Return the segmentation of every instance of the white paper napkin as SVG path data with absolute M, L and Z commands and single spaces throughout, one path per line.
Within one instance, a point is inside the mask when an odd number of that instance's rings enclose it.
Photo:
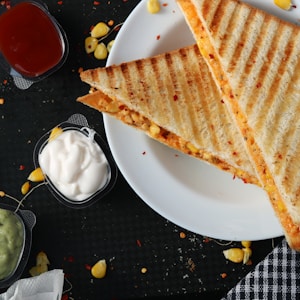
M 38 276 L 29 278 L 21 279 L 17 281 L 4 293 L 0 295 L 0 300 L 60 300 L 62 296 L 63 287 L 64 283 L 64 275 L 63 271 L 59 269 L 55 269 L 44 273 Z

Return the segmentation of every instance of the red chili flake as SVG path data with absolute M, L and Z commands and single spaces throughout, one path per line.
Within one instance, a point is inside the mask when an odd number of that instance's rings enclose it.
M 20 171 L 22 171 L 26 168 L 25 167 L 24 165 L 20 165 L 19 168 Z
M 92 3 L 96 6 L 100 4 L 100 2 L 99 1 L 95 1 Z
M 235 155 L 239 154 L 235 151 L 231 154 Z
M 167 5 L 168 7 L 168 3 L 163 3 L 162 6 L 166 7 Z
M 117 32 L 121 29 L 122 25 L 121 23 L 120 25 L 113 28 L 113 31 Z
M 58 5 L 62 5 L 63 3 L 63 1 L 58 1 L 57 3 Z
M 72 263 L 73 261 L 74 263 L 74 257 L 72 256 L 67 256 L 69 257 L 65 258 L 65 260 Z
M 210 242 L 210 238 L 207 237 L 203 239 L 203 242 L 206 243 Z
M 144 151 L 143 150 L 142 155 L 146 155 L 146 151 Z
M 209 58 L 214 59 L 214 55 L 213 54 L 209 54 Z
M 141 242 L 138 238 L 136 241 L 137 246 L 140 247 L 142 246 Z
M 281 159 L 283 158 L 281 153 L 280 155 L 279 153 L 278 158 Z
M 92 267 L 90 266 L 92 265 L 86 264 L 85 265 L 85 269 L 87 270 L 91 270 Z
M 159 35 L 157 35 L 156 38 L 156 40 L 160 40 L 161 36 Z
M 3 83 L 5 86 L 8 82 L 8 80 L 6 79 L 5 80 L 4 78 Z
M 178 96 L 176 95 L 174 95 L 173 98 L 174 101 L 177 101 L 178 100 Z
M 63 296 L 62 294 L 61 300 L 68 300 L 69 298 L 68 294 L 64 294 Z
M 221 99 L 221 103 L 224 103 L 224 101 L 225 100 Z
M 296 9 L 298 7 L 296 5 L 292 5 L 292 8 Z
M 234 95 L 230 94 L 230 98 L 234 98 Z
M 248 182 L 247 179 L 244 178 L 242 179 L 245 184 L 249 183 Z
M 221 273 L 220 275 L 222 279 L 223 277 L 223 279 L 227 277 L 227 273 Z
M 120 105 L 119 108 L 121 110 L 123 110 L 125 107 L 125 105 Z
M 228 141 L 228 144 L 231 145 L 232 145 L 232 141 Z
M 236 179 L 236 175 L 234 173 L 233 178 L 234 181 Z
M 260 83 L 257 83 L 256 87 L 259 88 L 263 85 L 259 82 Z

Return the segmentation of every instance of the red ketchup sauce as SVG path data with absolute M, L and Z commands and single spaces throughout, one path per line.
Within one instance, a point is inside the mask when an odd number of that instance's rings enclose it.
M 64 44 L 58 28 L 57 28 L 48 14 L 41 8 L 37 5 L 31 2 L 23 2 L 11 8 L 0 16 L 0 51 L 12 68 L 22 75 L 28 77 L 37 77 L 51 69 L 59 63 L 64 53 Z

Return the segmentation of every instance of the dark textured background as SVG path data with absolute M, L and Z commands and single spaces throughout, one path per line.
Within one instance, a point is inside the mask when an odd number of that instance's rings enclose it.
M 37 223 L 33 231 L 33 243 L 30 258 L 22 277 L 29 277 L 28 270 L 34 265 L 37 253 L 42 250 L 46 252 L 51 263 L 50 269 L 62 267 L 73 288 L 64 297 L 87 300 L 102 299 L 176 298 L 219 299 L 259 262 L 280 239 L 253 242 L 253 264 L 249 266 L 227 262 L 221 251 L 229 247 L 216 244 L 221 241 L 208 240 L 204 237 L 187 231 L 164 219 L 147 206 L 134 192 L 119 173 L 117 184 L 109 195 L 91 207 L 81 210 L 76 210 L 65 207 L 55 200 L 46 187 L 39 188 L 25 201 L 25 208 L 32 210 L 37 215 Z M 77 97 L 88 92 L 88 87 L 80 81 L 78 74 L 79 67 L 88 68 L 105 65 L 105 61 L 98 61 L 84 53 L 84 39 L 88 35 L 90 26 L 102 21 L 114 20 L 115 24 L 123 22 L 139 0 L 118 0 L 94 2 L 90 0 L 45 1 L 51 12 L 66 31 L 70 44 L 70 54 L 63 68 L 48 78 L 24 91 L 16 89 L 9 76 L 0 71 L 0 97 L 6 101 L 0 107 L 0 189 L 20 199 L 20 188 L 30 172 L 34 168 L 32 156 L 34 145 L 45 132 L 75 113 L 82 113 L 87 117 L 89 124 L 93 127 L 105 138 L 101 114 L 75 102 Z M 105 279 L 93 279 L 88 268 L 103 257 L 109 265 Z M 0 198 L 3 202 L 14 204 L 11 200 Z M 186 238 L 179 238 L 180 232 L 185 232 Z M 140 273 L 142 267 L 148 268 L 145 274 Z M 221 277 L 221 273 L 227 273 L 226 279 Z M 194 269 L 191 268 L 190 262 L 194 262 Z M 20 166 L 24 166 L 25 170 L 20 170 Z M 230 247 L 234 245 L 241 246 L 234 242 Z

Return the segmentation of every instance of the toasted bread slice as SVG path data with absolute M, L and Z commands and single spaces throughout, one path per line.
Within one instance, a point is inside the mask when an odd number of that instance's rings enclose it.
M 269 195 L 271 202 L 284 230 L 288 242 L 291 248 L 300 250 L 300 178 L 299 174 L 300 162 L 300 30 L 297 26 L 281 20 L 247 4 L 234 0 L 177 0 L 194 35 L 201 52 L 212 72 L 214 77 L 224 96 L 228 109 L 240 128 L 248 149 L 253 160 L 260 179 Z
M 192 46 L 176 50 L 150 58 L 142 59 L 114 66 L 83 71 L 80 75 L 82 80 L 98 90 L 96 93 L 79 98 L 79 101 L 101 111 L 109 113 L 126 123 L 141 129 L 148 133 L 154 138 L 167 145 L 186 153 L 202 159 L 241 178 L 246 182 L 250 182 L 260 185 L 246 151 L 242 137 L 232 122 L 220 94 L 200 53 L 196 44 Z M 153 134 L 151 124 L 160 128 L 159 134 Z M 141 116 L 142 122 L 136 117 Z

